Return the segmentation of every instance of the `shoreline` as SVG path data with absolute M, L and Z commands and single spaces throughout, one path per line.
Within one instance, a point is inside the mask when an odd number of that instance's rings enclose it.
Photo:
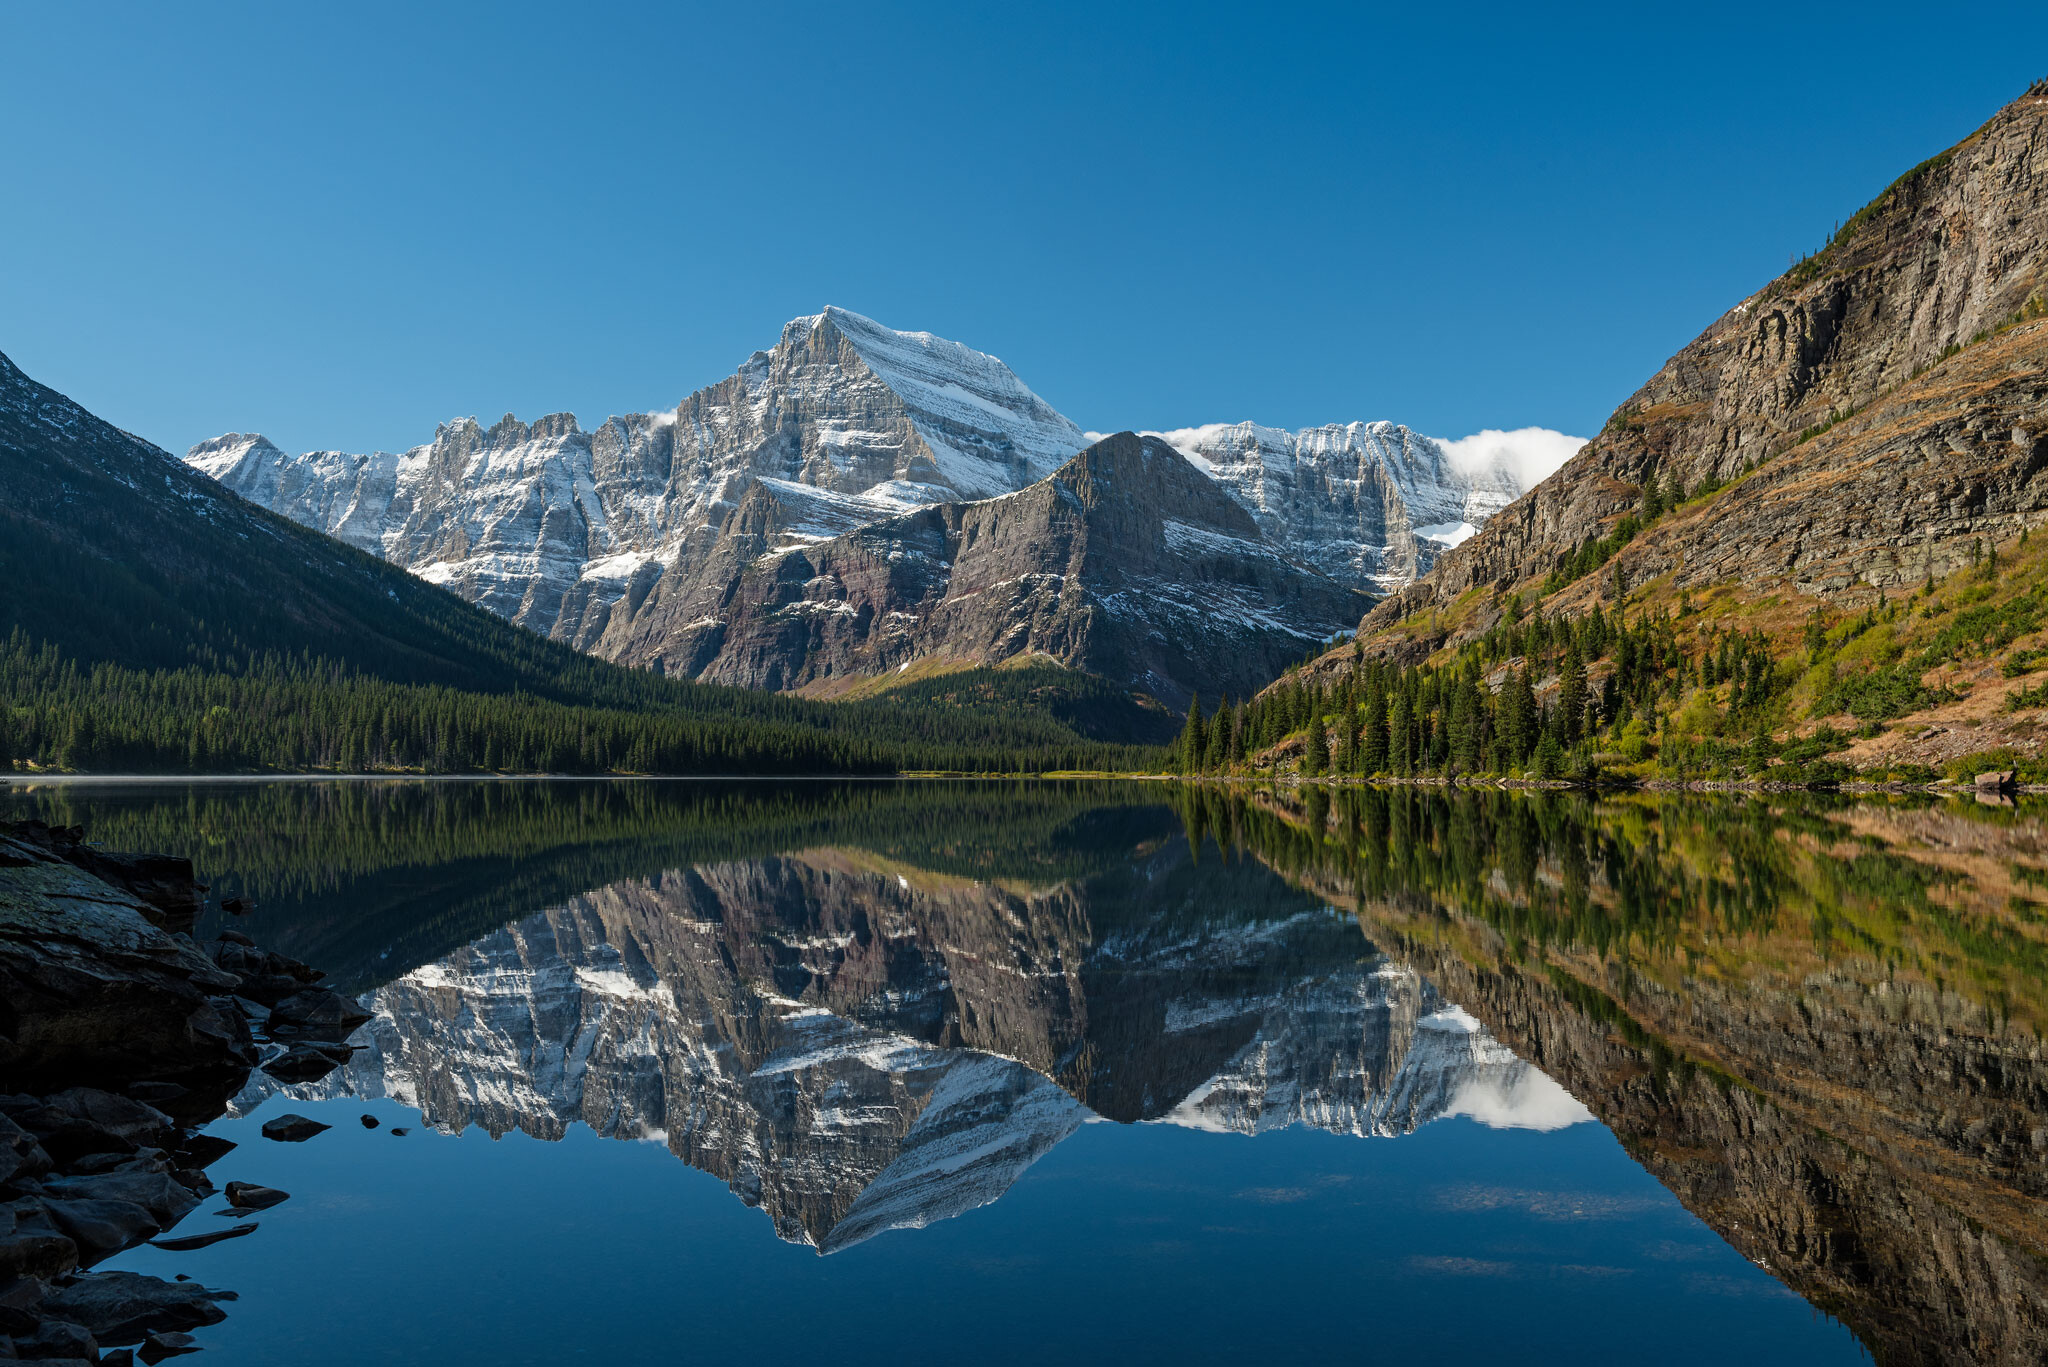
M 145 1242 L 181 1255 L 260 1232 L 251 1216 L 290 1198 L 286 1192 L 235 1180 L 218 1187 L 208 1172 L 237 1146 L 205 1132 L 258 1070 L 288 1083 L 321 1077 L 351 1057 L 350 1034 L 370 1016 L 324 982 L 326 974 L 226 928 L 204 944 L 193 936 L 199 917 L 212 907 L 235 916 L 253 909 L 243 898 L 215 898 L 184 856 L 111 851 L 87 842 L 80 827 L 0 820 L 0 995 L 11 1009 L 8 1036 L 0 1039 L 0 1357 L 93 1362 L 122 1367 L 201 1349 L 192 1332 L 221 1322 L 235 1293 L 180 1276 L 177 1281 L 97 1266 Z M 174 1229 L 222 1193 L 235 1226 L 179 1236 Z M 301 1143 L 329 1127 L 289 1114 L 263 1126 L 265 1140 Z
M 1949 781 L 1922 783 L 1849 780 L 1821 784 L 1775 783 L 1765 781 L 1647 779 L 1623 782 L 1436 776 L 1332 776 L 1308 778 L 1295 774 L 1181 774 L 1148 772 L 1054 771 L 1035 773 L 975 773 L 917 771 L 886 775 L 630 774 L 221 773 L 205 774 L 92 773 L 0 774 L 0 792 L 45 787 L 223 785 L 396 782 L 415 783 L 736 783 L 786 784 L 932 782 L 992 783 L 1092 781 L 1306 787 L 1414 787 L 1603 793 L 1791 793 L 1873 795 L 1978 796 L 2001 799 L 2048 794 L 2048 784 L 2026 783 L 1992 787 Z

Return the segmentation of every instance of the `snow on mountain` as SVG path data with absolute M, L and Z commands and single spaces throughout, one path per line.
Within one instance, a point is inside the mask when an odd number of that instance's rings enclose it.
M 595 643 L 616 600 L 644 593 L 661 572 L 707 537 L 753 483 L 766 478 L 832 495 L 832 533 L 924 503 L 1005 493 L 1044 478 L 1084 445 L 1078 429 L 1027 388 L 1000 360 L 925 333 L 899 333 L 845 310 L 829 308 L 788 324 L 773 350 L 756 353 L 728 380 L 693 394 L 671 411 L 617 415 L 588 433 L 567 413 L 524 424 L 509 415 L 487 429 L 470 417 L 441 425 L 432 441 L 399 455 L 319 451 L 291 457 L 260 436 L 233 434 L 194 447 L 186 459 L 244 497 L 376 553 L 523 625 L 586 648 Z
M 1517 472 L 1504 460 L 1456 461 L 1444 444 L 1397 424 L 1383 421 L 1336 424 L 1291 431 L 1251 423 L 1219 424 L 1155 433 L 1202 467 L 1254 515 L 1269 538 L 1339 582 L 1382 590 L 1403 585 L 1426 573 L 1438 553 L 1464 539 L 1524 490 Z
M 926 505 L 1002 497 L 1049 477 L 1090 440 L 994 357 L 925 332 L 900 332 L 833 306 L 787 324 L 773 348 L 753 354 L 730 378 L 692 394 L 671 410 L 615 416 L 587 432 L 567 413 L 524 423 L 509 415 L 487 427 L 470 417 L 441 424 L 431 441 L 402 453 L 284 452 L 258 434 L 230 434 L 192 448 L 187 461 L 246 498 L 372 552 L 515 622 L 601 655 L 669 572 L 701 568 L 750 488 L 764 484 L 799 515 L 786 540 L 819 542 Z M 1409 582 L 1521 492 L 1527 433 L 1483 434 L 1450 454 L 1443 443 L 1379 421 L 1287 431 L 1242 422 L 1161 433 L 1251 514 L 1272 546 L 1351 589 L 1386 589 Z

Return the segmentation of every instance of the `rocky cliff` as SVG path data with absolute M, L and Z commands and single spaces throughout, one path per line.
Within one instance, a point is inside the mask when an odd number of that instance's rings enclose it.
M 837 508 L 787 485 L 758 484 L 727 518 L 699 566 L 678 566 L 637 603 L 616 610 L 597 651 L 615 660 L 715 682 L 826 693 L 903 671 L 1046 657 L 1180 706 L 1198 684 L 1244 694 L 1356 616 L 1362 597 L 1280 553 L 1243 508 L 1164 441 L 1126 433 L 1098 442 L 1028 489 L 994 499 L 934 505 L 822 539 Z
M 1158 433 L 1229 491 L 1277 546 L 1341 582 L 1382 592 L 1402 587 L 1430 569 L 1439 555 L 1461 542 L 1523 491 L 1517 476 L 1498 461 L 1469 471 L 1453 463 L 1440 442 L 1390 422 L 1354 423 L 1287 431 L 1245 422 Z
M 1370 633 L 1479 589 L 1489 596 L 1542 578 L 1641 504 L 1648 481 L 1692 491 L 1716 481 L 1734 485 L 1656 525 L 1616 558 L 1623 592 L 1670 574 L 1686 585 L 1729 583 L 1760 595 L 1780 590 L 1853 601 L 1954 568 L 1977 540 L 1996 541 L 2048 516 L 2048 413 L 2048 329 L 2025 321 L 2041 309 L 2048 284 L 2048 88 L 2034 88 L 1952 149 L 1913 169 L 1846 222 L 1827 247 L 1730 309 L 1620 406 L 1599 435 L 1559 471 L 1505 509 L 1422 580 L 1379 604 L 1362 624 Z M 1464 613 L 1453 631 L 1483 630 L 1494 618 L 1490 610 Z M 1613 594 L 1614 572 L 1581 583 L 1581 597 Z

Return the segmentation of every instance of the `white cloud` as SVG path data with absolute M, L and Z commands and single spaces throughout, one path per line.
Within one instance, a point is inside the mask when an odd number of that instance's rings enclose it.
M 1464 1083 L 1451 1099 L 1446 1114 L 1469 1118 L 1490 1128 L 1554 1131 L 1594 1119 L 1589 1110 L 1549 1076 L 1532 1066 L 1506 1076 L 1475 1078 Z
M 1554 472 L 1586 443 L 1586 439 L 1539 427 L 1529 427 L 1508 431 L 1489 429 L 1456 440 L 1438 439 L 1455 467 L 1468 472 L 1497 465 L 1511 472 L 1526 490 Z

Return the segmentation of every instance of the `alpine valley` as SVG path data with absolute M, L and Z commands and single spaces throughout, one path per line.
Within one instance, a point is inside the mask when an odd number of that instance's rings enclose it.
M 1165 67 L 1203 21 L 1147 24 L 1137 76 L 1083 87 L 1031 49 L 1095 49 L 1085 26 L 959 6 L 937 30 L 987 23 L 1001 60 L 929 62 L 869 10 L 804 14 L 846 51 L 821 85 L 786 14 L 776 43 L 712 44 L 779 8 L 736 6 L 577 51 L 578 11 L 521 50 L 515 14 L 451 45 L 378 25 L 336 65 L 242 61 L 227 84 L 153 51 L 173 98 L 97 50 L 13 64 L 41 107 L 0 237 L 57 222 L 112 258 L 97 294 L 45 240 L 68 311 L 20 347 L 132 345 L 173 250 L 229 348 L 284 331 L 366 356 L 346 317 L 287 319 L 277 309 L 361 285 L 360 320 L 465 318 L 475 366 L 498 368 L 480 319 L 596 318 L 643 359 L 720 316 L 691 273 L 841 280 L 1043 290 L 1042 325 L 1118 431 L 1084 430 L 992 354 L 830 306 L 738 344 L 633 413 L 454 419 L 405 451 L 289 451 L 252 432 L 167 452 L 0 358 L 0 1362 L 151 1367 L 202 1349 L 219 1366 L 829 1360 L 836 1367 L 1372 1361 L 2041 1367 L 2048 1335 L 2048 80 L 1882 189 L 1775 279 L 1739 281 L 1588 442 L 1536 427 L 1442 441 L 1396 423 L 1144 425 L 1128 410 L 1226 333 L 1262 349 L 1213 385 L 1300 384 L 1427 330 L 1364 314 L 1356 276 L 1402 268 L 1459 340 L 1403 398 L 1507 405 L 1544 380 L 1510 336 L 1491 393 L 1469 319 L 1505 297 L 1464 248 L 1538 205 L 1476 158 L 1391 185 L 1336 156 L 1407 127 L 1318 128 L 1328 160 L 1275 223 L 1273 185 L 1226 156 L 1195 207 L 1065 162 L 1034 182 L 1014 128 L 956 128 L 991 104 L 1082 135 L 1242 142 L 1289 176 L 1314 157 L 1237 114 L 1363 109 L 1422 66 L 1360 50 L 1320 84 L 1313 65 Z M 1621 233 L 1769 224 L 1739 176 L 1807 175 L 1847 135 L 1756 108 L 1692 22 L 1678 55 L 1627 29 L 1660 117 L 1693 114 L 1665 70 L 1684 55 L 1776 146 L 1776 160 L 1625 167 L 1614 100 L 1559 100 L 1524 169 L 1582 207 L 1509 246 L 1540 252 L 1556 364 L 1592 368 L 1602 290 L 1627 289 L 1650 328 L 1685 282 L 1629 279 L 1585 246 L 1596 203 Z M 235 213 L 175 214 L 211 153 L 183 145 L 111 215 L 45 171 L 73 123 L 118 129 L 94 174 L 147 145 L 151 116 L 196 139 L 179 98 L 228 100 Z M 2006 36 L 1984 20 L 1978 48 L 1879 95 L 1809 80 L 1799 109 L 1868 111 L 1927 99 Z M 1060 215 L 1100 259 L 1058 285 L 1026 279 L 1017 206 Z M 1457 147 L 1443 108 L 1505 109 L 1459 32 L 1426 113 L 1428 146 Z M 1641 208 L 1714 172 L 1713 212 L 1665 225 Z M 1117 251 L 1156 257 L 1151 300 L 1104 289 Z M 613 173 L 650 124 L 684 131 L 634 184 Z M 408 194 L 376 134 L 391 127 L 445 198 Z M 1882 68 L 1860 24 L 1833 24 L 1830 66 Z M 723 80 L 745 88 L 722 140 L 691 122 Z M 810 159 L 863 142 L 820 209 Z M 192 404 L 168 368 L 127 403 Z M 309 99 L 257 99 L 280 69 Z

